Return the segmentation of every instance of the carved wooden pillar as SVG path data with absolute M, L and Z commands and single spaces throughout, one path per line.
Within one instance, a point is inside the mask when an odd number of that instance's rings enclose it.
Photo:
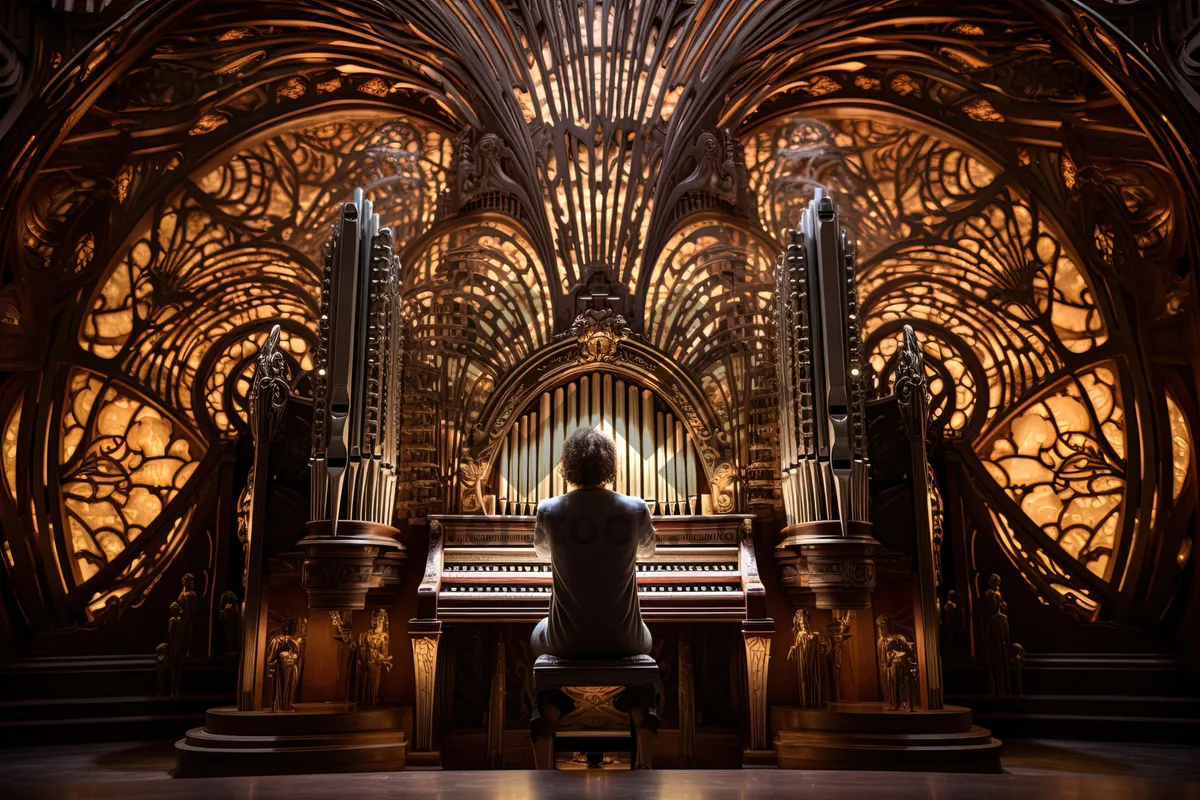
M 923 354 L 912 327 L 904 325 L 904 340 L 896 370 L 895 391 L 905 429 L 909 439 L 911 456 L 910 471 L 916 515 L 915 524 L 918 573 L 914 595 L 915 617 L 914 624 L 920 661 L 922 703 L 927 710 L 942 710 L 943 695 L 934 539 L 928 468 L 925 439 L 928 419 L 928 399 Z
M 502 629 L 497 626 L 493 633 L 494 638 L 491 686 L 489 704 L 487 749 L 489 767 L 493 769 L 503 768 L 503 739 L 505 715 L 506 669 L 506 652 Z
M 695 703 L 692 646 L 692 627 L 689 623 L 680 626 L 678 637 L 678 693 L 679 715 L 679 766 L 686 769 L 695 765 Z
M 250 399 L 250 425 L 255 444 L 249 518 L 247 529 L 246 584 L 242 610 L 243 639 L 239 669 L 238 709 L 242 711 L 262 710 L 263 678 L 263 653 L 265 648 L 267 617 L 263 594 L 263 578 L 265 554 L 266 501 L 269 493 L 269 460 L 270 442 L 282 417 L 290 389 L 288 364 L 279 348 L 280 329 L 277 324 L 272 329 L 256 359 L 257 364 Z
M 767 689 L 770 653 L 771 635 L 773 631 L 761 631 L 743 628 L 743 634 L 746 650 L 748 686 L 749 691 L 750 751 L 769 751 Z
M 744 519 L 739 530 L 739 565 L 746 593 L 747 618 L 742 624 L 747 660 L 748 696 L 750 727 L 750 746 L 747 756 L 754 761 L 753 753 L 769 752 L 767 689 L 771 639 L 774 632 L 774 620 L 767 616 L 766 593 L 758 572 L 753 533 L 753 519 Z
M 409 633 L 412 644 L 416 686 L 414 752 L 426 753 L 433 750 L 433 727 L 436 674 L 438 647 L 441 635 L 441 623 L 437 621 L 423 622 L 414 620 L 410 622 Z

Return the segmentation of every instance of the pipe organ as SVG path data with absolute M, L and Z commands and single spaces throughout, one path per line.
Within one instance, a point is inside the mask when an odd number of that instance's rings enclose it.
M 788 525 L 828 520 L 865 522 L 869 519 L 868 472 L 865 429 L 864 380 L 856 293 L 854 240 L 847 230 L 840 227 L 836 206 L 819 188 L 813 201 L 802 215 L 801 228 L 790 232 L 790 240 L 777 269 L 777 299 L 780 352 L 777 365 L 780 402 L 780 439 L 783 495 Z
M 563 442 L 575 429 L 584 426 L 598 427 L 613 437 L 617 446 L 618 469 L 616 479 L 608 488 L 625 494 L 643 497 L 658 515 L 702 514 L 702 505 L 707 506 L 707 486 L 697 459 L 695 445 L 686 427 L 653 391 L 608 373 L 596 371 L 541 394 L 514 422 L 502 443 L 497 467 L 496 510 L 501 515 L 533 515 L 539 501 L 562 494 L 569 489 L 556 467 L 562 455 Z

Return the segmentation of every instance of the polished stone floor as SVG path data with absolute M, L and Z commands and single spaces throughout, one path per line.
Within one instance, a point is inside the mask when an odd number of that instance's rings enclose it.
M 752 769 L 736 771 L 664 771 L 456 772 L 417 770 L 401 773 L 172 780 L 168 773 L 173 764 L 170 743 L 138 744 L 123 743 L 0 750 L 0 797 L 15 800 L 26 798 L 144 800 L 224 800 L 281 800 L 402 798 L 408 800 L 545 800 L 576 797 L 645 800 L 754 800 L 809 797 L 830 800 L 870 797 L 992 800 L 997 797 L 1018 800 L 1107 800 L 1119 798 L 1200 798 L 1200 748 L 1029 740 L 1006 742 L 1003 775 L 962 775 L 921 773 L 811 772 Z

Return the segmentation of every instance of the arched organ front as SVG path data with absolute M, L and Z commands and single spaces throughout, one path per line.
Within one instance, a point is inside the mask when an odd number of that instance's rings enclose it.
M 581 426 L 597 427 L 612 436 L 617 446 L 617 478 L 608 488 L 629 495 L 644 498 L 659 515 L 698 515 L 708 508 L 707 486 L 697 459 L 694 443 L 683 422 L 652 391 L 612 374 L 595 371 L 543 393 L 515 420 L 501 446 L 497 467 L 496 512 L 501 515 L 533 515 L 538 501 L 562 494 L 569 488 L 557 467 L 566 437 Z

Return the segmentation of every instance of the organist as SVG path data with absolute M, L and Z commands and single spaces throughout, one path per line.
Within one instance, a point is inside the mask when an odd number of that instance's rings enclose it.
M 582 426 L 566 438 L 559 467 L 566 482 L 575 488 L 567 493 L 538 503 L 533 547 L 541 560 L 551 562 L 552 592 L 549 615 L 538 623 L 530 641 L 535 655 L 549 654 L 574 659 L 610 659 L 651 653 L 651 634 L 642 618 L 637 591 L 637 561 L 653 558 L 656 539 L 649 509 L 644 500 L 608 490 L 605 486 L 616 478 L 617 456 L 614 440 L 601 430 Z M 572 700 L 560 690 L 539 696 L 530 725 L 538 769 L 553 768 L 553 733 L 560 718 L 573 710 Z M 618 710 L 629 713 L 637 729 L 640 768 L 648 768 L 657 731 L 653 686 L 623 691 L 614 704 Z

